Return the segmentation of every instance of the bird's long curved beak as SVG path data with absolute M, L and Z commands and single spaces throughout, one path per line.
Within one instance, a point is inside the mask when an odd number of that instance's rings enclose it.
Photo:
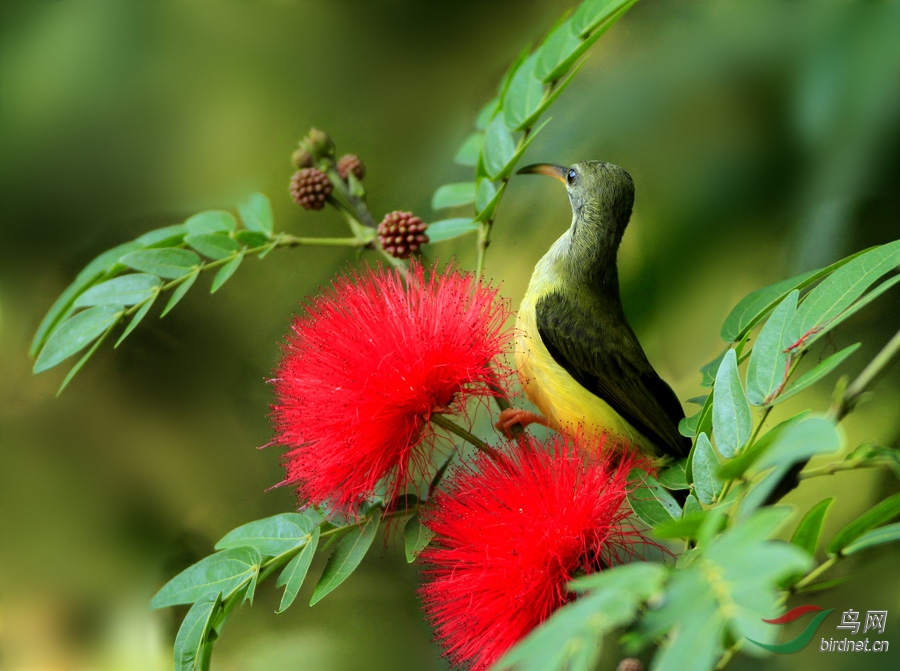
M 568 171 L 568 167 L 546 163 L 539 163 L 526 166 L 517 171 L 517 174 L 541 174 L 549 176 L 559 180 L 566 185 L 566 175 Z

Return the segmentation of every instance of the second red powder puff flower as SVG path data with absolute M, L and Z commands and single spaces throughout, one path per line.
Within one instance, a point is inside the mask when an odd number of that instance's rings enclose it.
M 574 596 L 565 589 L 570 579 L 615 565 L 634 554 L 634 544 L 646 542 L 626 521 L 628 511 L 625 502 L 628 471 L 635 465 L 633 456 L 606 453 L 595 443 L 582 444 L 579 439 L 556 436 L 543 445 L 529 437 L 496 460 L 480 453 L 472 464 L 459 469 L 446 488 L 432 499 L 422 521 L 436 536 L 419 557 L 428 567 L 422 593 L 425 609 L 451 662 L 478 671 L 488 668 L 512 646 Z
M 495 290 L 453 269 L 426 277 L 423 267 L 414 263 L 405 282 L 398 271 L 380 269 L 337 279 L 328 292 L 314 300 L 292 326 L 274 382 L 277 399 L 273 411 L 277 442 L 292 448 L 285 456 L 287 475 L 283 484 L 296 484 L 301 497 L 314 504 L 328 504 L 351 516 L 383 484 L 390 499 L 404 492 L 415 476 L 431 462 L 427 451 L 433 437 L 429 422 L 432 412 L 461 409 L 468 397 L 495 395 L 492 361 L 502 353 L 512 335 L 504 326 L 510 311 Z

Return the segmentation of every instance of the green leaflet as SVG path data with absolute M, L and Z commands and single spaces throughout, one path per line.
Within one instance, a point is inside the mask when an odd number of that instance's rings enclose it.
M 237 590 L 250 582 L 252 577 L 259 571 L 262 556 L 255 548 L 239 547 L 218 552 L 201 560 L 183 571 L 161 588 L 151 601 L 151 608 L 162 608 L 174 605 L 192 603 L 209 594 L 215 592 L 227 598 Z
M 277 613 L 283 612 L 292 605 L 304 581 L 317 548 L 320 536 L 320 528 L 315 526 L 309 541 L 304 547 L 288 564 L 280 575 L 276 583 L 276 587 L 284 586 L 285 588 Z
M 380 509 L 375 509 L 368 520 L 361 526 L 353 527 L 339 540 L 333 554 L 329 559 L 311 598 L 310 605 L 316 604 L 348 578 L 359 565 L 373 543 L 381 518 L 381 513 Z
M 200 667 L 204 646 L 208 644 L 208 636 L 211 630 L 213 619 L 222 606 L 221 596 L 220 592 L 212 592 L 203 596 L 196 601 L 186 615 L 179 629 L 174 645 L 174 658 L 176 671 L 197 671 Z
M 41 350 L 33 368 L 35 374 L 45 371 L 57 365 L 85 347 L 114 325 L 123 315 L 123 305 L 100 305 L 78 312 L 55 328 Z
M 752 420 L 749 404 L 745 395 L 738 372 L 736 354 L 732 348 L 725 355 L 716 375 L 715 390 L 712 409 L 713 430 L 719 452 L 726 458 L 732 458 L 744 445 L 752 433 Z

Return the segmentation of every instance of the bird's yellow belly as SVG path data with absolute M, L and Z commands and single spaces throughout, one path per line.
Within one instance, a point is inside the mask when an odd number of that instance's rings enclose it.
M 517 316 L 515 360 L 518 374 L 526 395 L 538 408 L 554 429 L 568 434 L 581 429 L 590 436 L 598 436 L 605 433 L 616 439 L 627 441 L 635 446 L 652 450 L 652 445 L 603 400 L 586 389 L 558 364 L 549 353 L 541 340 L 537 327 L 534 306 L 526 299 L 523 303 Z

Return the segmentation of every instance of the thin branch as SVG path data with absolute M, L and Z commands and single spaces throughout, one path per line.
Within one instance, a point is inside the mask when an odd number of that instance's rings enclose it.
M 900 354 L 900 331 L 898 331 L 857 377 L 846 389 L 839 400 L 829 411 L 829 416 L 836 421 L 840 421 L 855 408 L 860 398 L 869 388 L 875 384 L 886 371 L 889 366 Z
M 457 424 L 440 413 L 435 413 L 430 416 L 430 421 L 436 425 L 441 427 L 461 438 L 479 450 L 495 460 L 499 458 L 499 453 L 485 442 L 475 436 L 470 432 Z

